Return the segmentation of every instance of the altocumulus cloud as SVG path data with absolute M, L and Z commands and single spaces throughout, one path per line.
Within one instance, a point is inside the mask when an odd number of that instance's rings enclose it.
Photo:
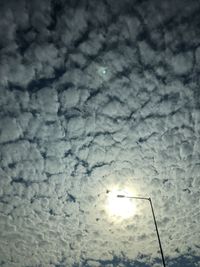
M 106 190 L 112 190 L 113 186 L 133 188 L 136 195 L 151 196 L 154 203 L 166 259 L 168 266 L 200 266 L 200 235 L 199 231 L 200 217 L 199 207 L 200 203 L 200 94 L 199 85 L 200 63 L 200 1 L 158 1 L 116 1 L 112 0 L 98 1 L 68 1 L 60 0 L 8 1 L 2 0 L 0 4 L 0 218 L 0 266 L 5 267 L 68 266 L 105 266 L 109 267 L 120 266 L 161 266 L 159 251 L 149 206 L 144 202 L 137 202 L 137 214 L 132 218 L 119 221 L 114 217 L 106 213 L 105 203 L 107 197 Z

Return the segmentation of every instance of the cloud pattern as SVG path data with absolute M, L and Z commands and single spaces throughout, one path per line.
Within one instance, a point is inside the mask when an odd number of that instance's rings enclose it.
M 68 266 L 110 267 L 119 266 L 161 266 L 160 256 L 150 209 L 146 202 L 137 202 L 138 212 L 133 218 L 120 221 L 106 213 L 105 206 L 107 195 L 105 190 L 112 190 L 113 186 L 133 188 L 138 195 L 152 197 L 155 208 L 162 241 L 168 266 L 200 266 L 199 226 L 200 220 L 199 206 L 200 202 L 200 94 L 199 87 L 200 57 L 199 2 L 194 0 L 190 1 L 150 1 L 69 1 L 57 0 L 23 1 L 4 1 L 0 2 L 0 123 L 0 267 Z

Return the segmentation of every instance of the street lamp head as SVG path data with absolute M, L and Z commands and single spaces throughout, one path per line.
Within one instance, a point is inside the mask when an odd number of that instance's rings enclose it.
M 118 198 L 125 198 L 125 195 L 117 195 Z

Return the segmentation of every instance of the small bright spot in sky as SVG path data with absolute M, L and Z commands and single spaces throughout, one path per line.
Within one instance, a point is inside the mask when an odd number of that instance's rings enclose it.
M 105 67 L 101 67 L 103 66 L 99 67 L 98 71 L 99 75 L 103 77 L 103 75 L 104 77 L 107 72 L 107 68 Z
M 126 190 L 122 191 L 118 190 L 113 190 L 115 191 L 110 192 L 108 196 L 108 203 L 107 210 L 109 214 L 110 215 L 120 217 L 126 219 L 131 217 L 134 216 L 134 215 L 136 211 L 136 207 L 133 200 L 126 198 L 118 198 L 117 195 L 129 195 L 127 191 Z

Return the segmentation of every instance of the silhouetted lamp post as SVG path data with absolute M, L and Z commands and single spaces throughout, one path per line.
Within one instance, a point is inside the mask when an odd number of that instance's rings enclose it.
M 159 233 L 157 224 L 155 215 L 153 206 L 151 198 L 139 197 L 130 196 L 122 195 L 121 196 L 120 194 L 116 196 L 119 198 L 125 198 L 136 199 L 145 200 L 149 201 L 152 213 L 155 226 L 155 228 L 157 235 L 160 251 L 162 259 L 163 266 L 166 267 L 164 256 L 163 250 L 162 248 L 161 241 Z

